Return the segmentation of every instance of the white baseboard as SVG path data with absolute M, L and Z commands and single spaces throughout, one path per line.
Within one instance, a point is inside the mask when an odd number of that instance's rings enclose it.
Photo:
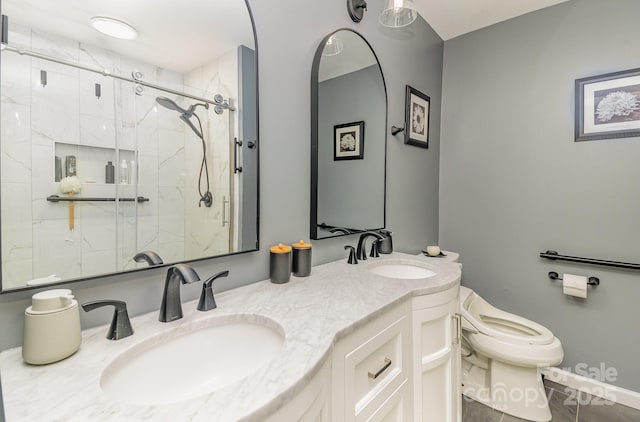
M 555 367 L 541 369 L 543 374 L 549 380 L 568 387 L 617 403 L 640 410 L 640 393 L 619 387 L 586 377 Z

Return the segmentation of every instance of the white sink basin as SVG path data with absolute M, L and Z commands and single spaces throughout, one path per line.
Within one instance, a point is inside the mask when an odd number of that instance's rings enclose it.
M 372 273 L 381 276 L 394 279 L 424 279 L 432 277 L 437 274 L 436 273 L 422 265 L 410 261 L 392 260 L 388 260 L 370 264 L 368 270 Z
M 155 336 L 125 352 L 113 361 L 104 371 L 101 378 L 101 388 L 111 398 L 134 404 L 149 405 L 173 403 L 208 394 L 232 384 L 252 374 L 278 355 L 284 341 L 284 332 L 278 324 L 265 318 L 258 324 L 248 319 L 252 318 L 239 315 L 232 318 L 224 317 L 203 321 Z

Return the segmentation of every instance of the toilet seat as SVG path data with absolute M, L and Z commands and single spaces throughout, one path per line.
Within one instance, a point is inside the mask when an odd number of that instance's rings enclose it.
M 504 342 L 526 345 L 545 345 L 553 343 L 555 338 L 552 332 L 542 325 L 522 317 L 497 309 L 485 301 L 471 289 L 461 286 L 460 291 L 461 312 L 464 320 L 463 328 L 471 332 L 478 332 Z
M 540 345 L 533 345 L 508 341 L 482 334 L 475 334 L 471 333 L 465 335 L 471 346 L 475 350 L 487 356 L 515 366 L 526 367 L 545 367 L 557 365 L 562 361 L 564 355 L 562 346 L 560 340 L 554 337 L 552 341 L 548 344 Z

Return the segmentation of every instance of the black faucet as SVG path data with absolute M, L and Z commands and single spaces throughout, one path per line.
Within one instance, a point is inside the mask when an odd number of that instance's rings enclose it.
M 155 252 L 151 251 L 143 251 L 138 253 L 133 257 L 134 261 L 139 263 L 146 262 L 149 266 L 162 265 L 163 261 L 161 257 Z
M 375 237 L 378 241 L 385 239 L 385 237 L 379 233 L 374 231 L 366 231 L 361 234 L 357 247 L 357 252 L 356 252 L 358 260 L 367 260 L 367 255 L 365 245 L 367 237 Z
M 168 268 L 161 305 L 159 317 L 159 321 L 164 322 L 174 321 L 183 317 L 180 294 L 180 284 L 185 284 L 195 282 L 201 280 L 193 268 L 185 264 L 176 264 Z
M 214 275 L 209 278 L 203 283 L 203 287 L 202 291 L 197 308 L 200 311 L 206 311 L 217 308 L 217 306 L 214 298 L 212 285 L 215 280 L 222 277 L 227 277 L 229 273 L 228 269 L 227 271 L 223 271 Z
M 112 340 L 118 340 L 132 335 L 134 331 L 133 331 L 128 314 L 126 304 L 124 301 L 114 300 L 99 300 L 81 304 L 84 311 L 88 312 L 100 307 L 111 305 L 115 307 L 110 327 L 105 338 Z

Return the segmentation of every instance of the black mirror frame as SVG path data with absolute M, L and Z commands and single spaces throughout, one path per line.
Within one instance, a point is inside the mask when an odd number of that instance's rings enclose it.
M 388 117 L 388 96 L 386 82 L 380 62 L 377 55 L 368 40 L 358 32 L 349 28 L 341 28 L 332 32 L 323 38 L 316 51 L 313 61 L 311 75 L 311 148 L 310 161 L 311 175 L 310 198 L 310 238 L 314 240 L 319 240 L 349 235 L 366 231 L 364 230 L 357 230 L 350 233 L 337 233 L 332 236 L 318 237 L 318 207 L 318 129 L 319 125 L 318 120 L 318 90 L 319 68 L 322 53 L 327 42 L 335 33 L 342 31 L 349 31 L 359 36 L 369 48 L 376 60 L 382 79 L 385 97 L 385 132 L 384 137 L 385 141 L 384 168 L 383 213 L 383 227 L 375 228 L 368 228 L 371 230 L 378 230 L 386 228 L 386 200 L 387 194 L 386 190 L 387 174 L 387 139 Z
M 259 54 L 258 39 L 255 22 L 252 10 L 248 0 L 243 0 L 245 4 L 251 24 L 254 41 L 255 61 L 255 81 L 256 93 L 255 97 L 256 105 L 256 138 L 254 147 L 258 156 L 256 164 L 256 183 L 257 187 L 256 200 L 256 241 L 255 248 L 207 257 L 178 261 L 181 263 L 188 263 L 202 261 L 243 254 L 259 251 L 260 247 L 260 142 L 260 118 L 259 95 L 260 91 L 259 78 Z M 128 274 L 176 265 L 175 261 L 152 266 L 96 275 L 92 276 L 75 278 L 38 286 L 26 286 L 7 290 L 2 287 L 2 275 L 0 272 L 0 295 L 8 295 L 33 290 L 39 290 L 53 288 L 73 283 L 102 279 L 122 274 Z

